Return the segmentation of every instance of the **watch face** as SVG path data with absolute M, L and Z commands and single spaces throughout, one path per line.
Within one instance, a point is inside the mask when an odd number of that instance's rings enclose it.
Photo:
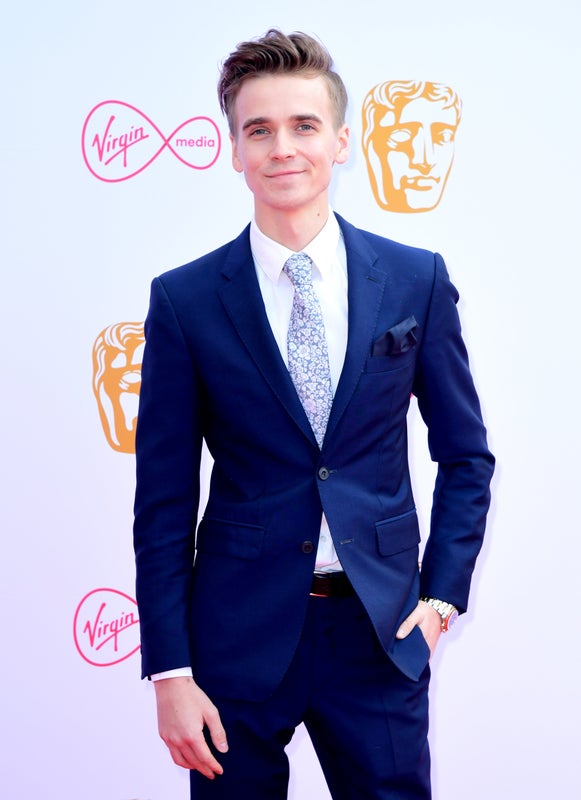
M 458 611 L 454 609 L 449 616 L 443 621 L 444 630 L 449 630 L 456 622 L 459 616 Z

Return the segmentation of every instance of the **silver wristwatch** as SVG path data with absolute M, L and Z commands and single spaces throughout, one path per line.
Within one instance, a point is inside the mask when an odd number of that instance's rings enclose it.
M 441 628 L 444 633 L 457 621 L 459 614 L 455 606 L 447 602 L 433 598 L 421 597 L 420 599 L 436 610 L 441 618 Z

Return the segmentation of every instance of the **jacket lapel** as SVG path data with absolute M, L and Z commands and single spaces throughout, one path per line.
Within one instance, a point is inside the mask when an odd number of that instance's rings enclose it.
M 328 425 L 326 438 L 330 436 L 344 413 L 354 392 L 371 350 L 371 346 L 387 278 L 386 273 L 375 266 L 378 258 L 376 253 L 368 242 L 355 227 L 348 223 L 340 216 L 336 215 L 342 231 L 346 248 L 348 277 L 348 340 L 344 364 L 334 400 Z
M 315 438 L 290 376 L 282 358 L 269 324 L 257 279 L 249 242 L 249 225 L 233 243 L 222 270 L 222 285 L 220 289 L 220 296 L 225 310 L 252 359 L 274 393 L 307 438 L 316 446 Z
M 251 357 L 274 393 L 306 437 L 316 446 L 315 438 L 269 325 L 257 278 L 250 248 L 249 225 L 233 243 L 223 267 L 220 294 L 225 310 Z M 348 277 L 348 340 L 344 364 L 334 400 L 325 438 L 330 436 L 347 408 L 369 355 L 386 281 L 386 273 L 376 268 L 377 254 L 357 229 L 337 215 L 346 246 Z

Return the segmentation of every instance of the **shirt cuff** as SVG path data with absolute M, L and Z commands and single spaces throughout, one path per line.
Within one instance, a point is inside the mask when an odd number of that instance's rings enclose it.
M 150 675 L 150 679 L 154 682 L 160 680 L 169 678 L 182 677 L 193 677 L 193 673 L 191 667 L 182 667 Z

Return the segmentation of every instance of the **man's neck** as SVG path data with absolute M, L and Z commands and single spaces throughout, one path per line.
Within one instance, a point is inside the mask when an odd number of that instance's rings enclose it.
M 302 209 L 292 212 L 286 210 L 279 214 L 267 213 L 269 214 L 260 213 L 260 209 L 256 208 L 255 213 L 256 224 L 265 235 L 293 251 L 299 252 L 311 242 L 323 228 L 327 221 L 329 212 L 328 203 L 323 203 L 319 208 L 306 210 Z

